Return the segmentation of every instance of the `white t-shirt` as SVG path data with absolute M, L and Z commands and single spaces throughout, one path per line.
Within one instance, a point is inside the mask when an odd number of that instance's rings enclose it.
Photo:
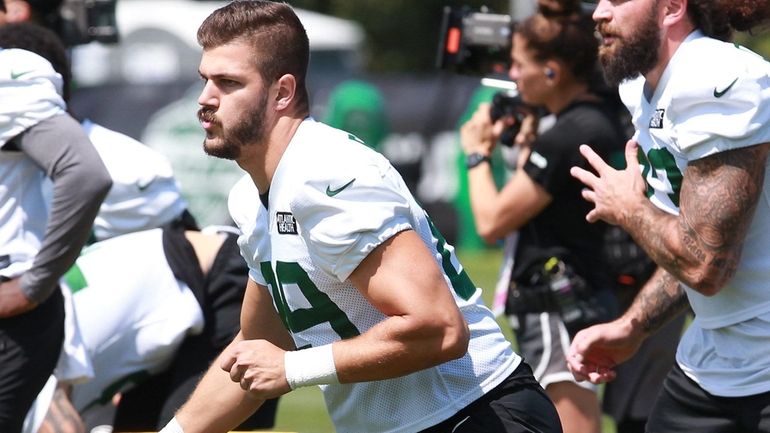
M 61 77 L 45 59 L 28 51 L 16 49 L 0 49 L 0 276 L 16 277 L 30 268 L 42 242 L 46 225 L 48 210 L 41 188 L 45 175 L 44 171 L 21 151 L 10 150 L 7 141 L 43 120 L 65 113 L 63 101 L 59 95 L 61 88 Z
M 259 201 L 257 190 L 248 176 L 244 177 L 231 191 L 229 202 L 230 214 L 243 232 L 239 244 L 250 269 L 250 277 L 258 283 L 269 287 L 276 307 L 299 348 L 323 345 L 362 334 L 387 317 L 373 307 L 347 279 L 352 272 L 374 248 L 400 231 L 411 229 L 419 234 L 443 270 L 458 306 L 470 327 L 471 339 L 468 353 L 462 358 L 402 377 L 379 381 L 321 386 L 325 400 L 337 432 L 415 432 L 443 421 L 503 381 L 521 362 L 501 332 L 490 310 L 482 304 L 481 291 L 475 287 L 456 258 L 453 250 L 436 231 L 408 190 L 400 176 L 385 158 L 359 142 L 350 134 L 307 119 L 300 126 L 279 163 L 270 186 L 268 212 Z
M 641 166 L 649 187 L 650 199 L 660 209 L 675 215 L 679 213 L 679 196 L 683 175 L 689 162 L 725 151 L 770 142 L 770 64 L 761 57 L 739 46 L 709 38 L 697 31 L 689 36 L 672 57 L 652 95 L 645 96 L 645 79 L 641 77 L 623 83 L 620 88 L 621 99 L 631 112 L 636 130 L 635 138 L 646 156 Z M 707 297 L 685 286 L 696 319 L 680 343 L 677 359 L 684 371 L 705 389 L 715 395 L 730 396 L 750 395 L 770 390 L 770 353 L 755 344 L 758 334 L 770 339 L 770 229 L 770 165 L 766 162 L 764 185 L 753 220 L 746 236 L 740 262 L 734 276 L 716 296 Z M 711 344 L 729 339 L 732 344 L 716 347 Z

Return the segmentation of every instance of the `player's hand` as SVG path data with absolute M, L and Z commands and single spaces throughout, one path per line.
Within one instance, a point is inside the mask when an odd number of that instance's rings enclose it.
M 19 277 L 11 280 L 0 280 L 0 318 L 6 318 L 15 316 L 26 312 L 36 308 L 38 304 L 28 299 L 22 291 Z
M 645 195 L 646 186 L 640 171 L 637 156 L 637 143 L 630 139 L 625 146 L 626 168 L 623 170 L 616 170 L 611 167 L 587 145 L 580 145 L 580 151 L 597 174 L 578 167 L 571 167 L 570 174 L 588 187 L 582 193 L 584 198 L 596 206 L 585 217 L 590 222 L 594 222 L 600 219 L 612 224 L 618 224 L 625 227 L 631 223 L 630 216 L 636 214 L 637 206 L 643 206 L 646 200 Z
M 291 391 L 285 375 L 284 356 L 285 351 L 265 340 L 244 340 L 236 343 L 228 348 L 220 367 L 230 374 L 231 380 L 240 384 L 241 388 L 259 398 L 264 399 L 274 398 Z
M 629 327 L 620 319 L 612 322 L 595 325 L 579 331 L 574 338 L 567 355 L 567 361 L 568 367 L 577 381 L 583 381 L 587 380 L 595 384 L 605 383 L 614 380 L 616 376 L 615 366 L 629 359 L 638 349 L 644 338 L 641 334 L 635 334 L 628 331 Z

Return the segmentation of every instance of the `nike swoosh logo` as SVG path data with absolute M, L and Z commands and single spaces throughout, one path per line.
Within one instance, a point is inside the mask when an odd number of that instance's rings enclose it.
M 332 197 L 336 196 L 338 194 L 352 184 L 355 180 L 355 178 L 354 178 L 344 185 L 336 189 L 331 189 L 330 185 L 326 187 L 326 192 L 327 196 Z
M 737 81 L 738 80 L 737 76 L 726 88 L 721 91 L 718 91 L 716 87 L 714 88 L 713 95 L 714 97 L 719 98 L 721 97 L 729 91 Z
M 11 71 L 10 78 L 11 76 L 11 80 L 15 80 L 22 76 L 32 72 L 31 69 L 30 71 L 26 71 L 18 73 Z
M 148 180 L 145 180 L 137 182 L 137 187 L 140 192 L 144 192 L 156 179 L 156 177 L 153 177 Z

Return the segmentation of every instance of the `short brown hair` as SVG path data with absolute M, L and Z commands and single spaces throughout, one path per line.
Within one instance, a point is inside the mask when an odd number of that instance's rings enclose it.
M 272 83 L 285 74 L 290 74 L 295 77 L 297 84 L 298 107 L 307 110 L 309 106 L 306 85 L 306 80 L 309 58 L 309 42 L 305 29 L 293 9 L 285 3 L 260 0 L 236 0 L 213 12 L 199 27 L 197 35 L 198 42 L 204 50 L 224 45 L 237 40 L 249 43 L 254 48 L 254 59 L 258 70 L 265 81 Z

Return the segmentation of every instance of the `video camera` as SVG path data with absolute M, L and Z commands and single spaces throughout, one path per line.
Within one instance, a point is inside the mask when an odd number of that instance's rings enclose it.
M 474 12 L 468 6 L 458 7 L 446 6 L 443 11 L 441 34 L 437 59 L 437 68 L 462 74 L 483 76 L 498 75 L 505 75 L 510 67 L 513 21 L 512 16 L 491 13 L 485 8 L 478 12 Z M 504 131 L 499 141 L 506 146 L 511 146 L 524 118 L 532 109 L 524 104 L 513 82 L 507 80 L 484 78 L 481 84 L 501 89 L 493 98 L 491 110 L 492 121 L 496 121 L 502 117 L 513 116 L 515 120 L 514 125 Z
M 59 10 L 59 17 L 56 30 L 66 46 L 72 46 L 85 44 L 95 41 L 106 43 L 118 43 L 118 31 L 116 21 L 116 6 L 117 0 L 64 0 Z
M 441 69 L 471 75 L 504 74 L 509 68 L 512 42 L 511 35 L 513 21 L 511 16 L 491 13 L 485 8 L 478 12 L 473 12 L 468 6 L 458 7 L 445 6 L 443 13 L 441 35 L 437 60 L 437 66 Z

